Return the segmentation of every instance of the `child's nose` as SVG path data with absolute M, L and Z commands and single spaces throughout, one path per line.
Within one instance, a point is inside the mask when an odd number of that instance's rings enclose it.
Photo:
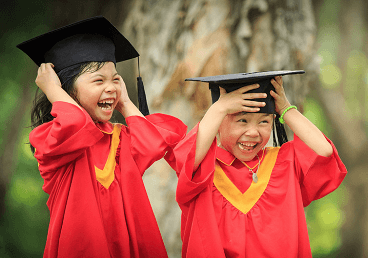
M 116 88 L 114 84 L 113 83 L 109 83 L 105 89 L 105 92 L 109 93 L 117 91 L 116 90 Z
M 259 133 L 256 127 L 250 127 L 245 131 L 245 135 L 251 137 L 256 137 L 260 134 Z

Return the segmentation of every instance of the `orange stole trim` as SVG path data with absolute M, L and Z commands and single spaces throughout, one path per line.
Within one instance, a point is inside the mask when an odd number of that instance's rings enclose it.
M 221 165 L 216 164 L 214 176 L 214 183 L 216 187 L 219 191 L 232 205 L 245 214 L 252 208 L 259 199 L 264 192 L 267 186 L 270 179 L 271 173 L 275 164 L 280 147 L 274 148 L 266 148 L 267 151 L 263 161 L 260 166 L 257 174 L 258 178 L 258 182 L 256 183 L 252 182 L 249 188 L 242 194 L 238 189 L 227 176 L 220 166 Z
M 100 169 L 95 166 L 96 179 L 107 189 L 108 189 L 114 179 L 114 172 L 116 164 L 116 160 L 115 159 L 117 150 L 120 140 L 119 136 L 120 136 L 121 129 L 122 125 L 120 124 L 115 124 L 113 129 L 112 136 L 110 151 L 108 158 L 102 171 L 101 169 Z

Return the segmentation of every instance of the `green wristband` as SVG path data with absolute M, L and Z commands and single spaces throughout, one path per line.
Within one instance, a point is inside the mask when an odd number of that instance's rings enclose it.
M 295 108 L 293 109 L 297 109 L 298 108 L 294 105 L 292 105 L 290 106 L 284 110 L 279 119 L 280 123 L 282 124 L 286 123 L 285 122 L 283 118 L 286 112 L 289 110 Z

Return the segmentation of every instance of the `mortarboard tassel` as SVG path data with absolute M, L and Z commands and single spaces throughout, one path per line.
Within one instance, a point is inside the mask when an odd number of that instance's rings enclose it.
M 144 85 L 142 79 L 140 75 L 139 60 L 139 56 L 138 58 L 138 67 L 139 75 L 137 78 L 138 97 L 139 109 L 140 111 L 144 116 L 149 115 L 149 110 L 146 98 L 145 90 L 144 89 Z

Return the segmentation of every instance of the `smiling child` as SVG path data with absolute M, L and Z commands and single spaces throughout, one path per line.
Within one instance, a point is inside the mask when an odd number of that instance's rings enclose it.
M 181 235 L 183 243 L 182 257 L 209 257 L 213 258 L 238 257 L 269 257 L 280 258 L 311 257 L 307 227 L 303 207 L 333 191 L 339 186 L 347 172 L 333 144 L 287 100 L 283 87 L 281 75 L 300 73 L 305 71 L 279 71 L 247 74 L 237 74 L 195 78 L 190 80 L 209 82 L 212 95 L 213 103 L 201 121 L 175 148 L 176 157 L 182 157 L 171 164 L 179 176 L 176 197 L 182 212 L 182 228 Z M 294 140 L 287 142 L 286 133 L 281 125 L 284 121 L 294 133 Z M 265 147 L 274 129 L 274 141 L 282 147 Z
M 168 257 L 142 180 L 145 170 L 171 150 L 186 133 L 186 127 L 179 119 L 163 114 L 154 114 L 144 117 L 140 111 L 130 100 L 123 79 L 116 71 L 116 63 L 139 56 L 137 52 L 119 31 L 103 17 L 94 17 L 50 32 L 23 43 L 17 46 L 31 57 L 39 67 L 36 83 L 44 94 L 37 98 L 32 113 L 33 129 L 29 137 L 36 158 L 39 164 L 38 168 L 44 181 L 43 189 L 49 196 L 47 203 L 50 213 L 50 221 L 44 257 L 107 257 Z M 125 117 L 127 125 L 109 123 L 115 109 Z

